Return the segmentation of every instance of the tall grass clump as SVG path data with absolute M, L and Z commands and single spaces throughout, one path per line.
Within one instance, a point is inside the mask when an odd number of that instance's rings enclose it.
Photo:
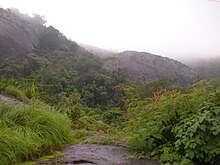
M 49 106 L 40 106 L 32 107 L 34 106 L 29 106 L 25 108 L 17 106 L 7 105 L 0 101 L 0 164 L 4 165 L 11 164 L 15 164 L 23 161 L 30 160 L 52 151 L 53 150 L 58 149 L 72 141 L 72 135 L 70 123 L 68 118 L 61 114 L 55 111 Z

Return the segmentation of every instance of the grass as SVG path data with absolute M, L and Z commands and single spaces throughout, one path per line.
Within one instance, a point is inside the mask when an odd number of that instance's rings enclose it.
M 117 145 L 123 145 L 123 135 L 120 134 L 119 131 L 100 121 L 95 120 L 93 117 L 83 115 L 78 119 L 73 122 L 72 125 L 73 130 L 74 138 L 78 142 L 87 143 L 85 144 L 90 144 Z
M 11 85 L 7 85 L 1 92 L 5 94 L 4 95 L 11 97 L 24 102 L 27 103 L 28 103 L 28 99 L 24 92 L 21 90 Z
M 91 117 L 87 116 L 81 116 L 79 119 L 74 122 L 73 121 L 72 128 L 75 129 L 83 129 L 87 131 L 94 131 L 99 132 L 108 133 L 112 131 L 111 128 L 111 127 L 104 123 L 100 121 L 98 121 Z
M 48 106 L 40 106 L 32 107 L 34 106 L 29 106 L 25 108 L 17 106 L 10 106 L 0 102 L 0 158 L 0 165 L 15 164 L 36 158 L 49 153 L 54 150 L 59 149 L 63 146 L 67 144 L 72 142 L 73 138 L 71 129 L 71 125 L 67 117 L 55 111 Z
M 59 158 L 65 155 L 65 153 L 58 151 L 53 152 L 52 154 L 48 155 L 46 155 L 34 161 L 23 162 L 18 164 L 19 165 L 31 165 L 42 164 L 46 164 L 48 162 L 56 164 L 55 162 L 58 160 L 59 160 Z

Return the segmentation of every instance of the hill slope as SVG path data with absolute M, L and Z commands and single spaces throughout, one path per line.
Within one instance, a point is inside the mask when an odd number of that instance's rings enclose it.
M 155 55 L 144 52 L 128 51 L 127 51 L 117 54 L 117 56 L 110 58 L 106 58 L 105 62 L 103 67 L 108 70 L 114 71 L 115 70 L 121 70 L 125 72 L 129 75 L 136 80 L 140 81 L 151 80 L 155 80 L 159 78 L 165 78 L 163 77 L 174 79 L 180 83 L 183 84 L 190 84 L 194 81 L 193 80 L 197 78 L 197 74 L 194 73 L 192 69 L 191 69 L 187 66 L 179 62 L 172 59 Z
M 38 40 L 39 34 L 32 24 L 11 12 L 11 11 L 0 8 L 0 51 L 0 58 L 3 57 L 11 57 L 24 56 L 31 52 L 32 52 L 33 46 L 37 44 Z
M 220 79 L 220 56 L 218 57 L 207 59 L 199 59 L 192 61 L 188 62 L 188 65 L 196 71 L 200 77 L 200 78 L 209 80 L 213 78 L 217 78 Z
M 36 15 L 32 17 L 22 14 L 18 11 L 0 9 L 0 23 L 1 27 L 0 32 L 0 76 L 20 79 L 21 78 L 30 79 L 35 82 L 39 83 L 42 91 L 48 94 L 48 97 L 43 99 L 56 104 L 61 93 L 64 93 L 68 96 L 75 91 L 79 92 L 81 98 L 88 106 L 93 107 L 100 105 L 105 106 L 114 102 L 117 106 L 119 100 L 114 87 L 121 83 L 127 83 L 128 77 L 140 82 L 146 80 L 156 80 L 162 78 L 169 78 L 179 85 L 187 85 L 192 83 L 197 76 L 190 68 L 174 60 L 151 54 L 142 52 L 128 51 L 112 55 L 115 57 L 100 58 L 100 49 L 95 49 L 99 52 L 92 53 L 79 45 L 75 42 L 68 40 L 65 36 L 52 26 L 46 27 L 45 21 L 42 16 Z M 120 74 L 121 71 L 126 74 Z

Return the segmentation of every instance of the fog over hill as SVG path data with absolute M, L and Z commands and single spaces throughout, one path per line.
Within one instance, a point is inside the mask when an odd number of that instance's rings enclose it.
M 115 0 L 107 1 L 95 0 L 91 1 L 87 0 L 74 0 L 56 1 L 48 0 L 43 2 L 39 1 L 13 0 L 2 0 L 0 5 L 4 8 L 16 7 L 23 13 L 27 13 L 30 15 L 37 13 L 45 16 L 47 22 L 47 26 L 53 26 L 60 30 L 66 37 L 81 43 L 102 48 L 106 48 L 120 52 L 128 50 L 133 50 L 166 56 L 178 60 L 197 58 L 210 56 L 215 57 L 220 54 L 220 21 L 220 2 L 217 0 L 165 0 L 137 0 L 122 1 Z
M 79 45 L 83 47 L 88 51 L 99 56 L 103 58 L 108 57 L 112 57 L 110 56 L 114 57 L 118 52 L 105 49 L 96 47 L 97 46 L 85 45 L 87 44 L 78 43 Z
M 27 15 L 22 14 L 15 10 L 8 10 L 0 9 L 0 16 L 1 14 L 0 23 L 1 26 L 0 35 L 1 50 L 0 55 L 2 59 L 11 57 L 16 58 L 25 57 L 31 53 L 46 57 L 52 56 L 56 56 L 57 52 L 66 56 L 85 58 L 86 65 L 90 65 L 90 61 L 88 54 L 90 54 L 91 58 L 95 55 L 98 61 L 102 61 L 102 68 L 111 72 L 120 70 L 136 81 L 144 81 L 155 80 L 166 77 L 177 81 L 182 84 L 191 84 L 197 76 L 189 67 L 175 60 L 143 52 L 128 51 L 117 53 L 94 47 L 81 44 L 79 44 L 85 48 L 80 47 L 76 42 L 68 40 L 64 35 L 52 26 L 47 27 L 43 24 L 46 22 L 40 15 L 34 15 L 34 17 L 30 17 Z M 74 65 L 81 65 L 77 60 L 71 64 Z

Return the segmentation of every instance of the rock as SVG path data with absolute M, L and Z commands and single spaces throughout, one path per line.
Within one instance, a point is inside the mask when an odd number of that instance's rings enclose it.
M 169 58 L 151 54 L 150 53 L 142 52 L 130 51 L 126 51 L 116 55 L 115 57 L 107 58 L 104 63 L 103 68 L 109 71 L 115 71 L 119 70 L 124 72 L 128 75 L 134 79 L 138 81 L 155 80 L 156 80 L 160 78 L 169 78 L 173 80 L 175 80 L 182 85 L 188 85 L 192 84 L 195 79 L 197 79 L 197 75 L 192 69 L 185 65 L 179 62 Z
M 0 58 L 11 57 L 23 57 L 32 52 L 32 50 L 34 47 L 34 45 L 37 45 L 39 34 L 39 33 L 35 27 L 29 22 L 27 20 L 23 19 L 10 11 L 11 10 L 5 10 L 1 8 L 0 9 L 0 51 Z
M 67 40 L 65 36 L 56 29 L 51 26 L 47 27 L 42 24 L 34 22 L 31 17 L 20 14 L 16 15 L 16 14 L 9 10 L 0 9 L 0 59 L 9 58 L 13 57 L 17 59 L 27 56 L 29 53 L 33 53 L 33 49 L 40 49 L 41 53 L 48 50 L 52 51 L 57 50 L 65 50 L 67 52 L 71 52 L 74 54 L 90 54 L 86 50 L 102 57 L 108 57 L 104 59 L 103 69 L 110 71 L 122 71 L 135 80 L 140 81 L 157 80 L 161 78 L 169 78 L 177 82 L 181 85 L 191 85 L 197 76 L 189 67 L 179 62 L 169 58 L 159 56 L 144 52 L 128 51 L 116 54 L 105 50 L 94 47 L 84 45 L 85 49 L 84 49 L 79 46 L 74 42 Z
M 87 165 L 159 165 L 159 161 L 145 159 L 137 160 L 129 159 L 128 156 L 132 153 L 121 147 L 108 145 L 90 144 L 83 144 L 79 143 L 65 148 L 63 151 L 66 155 L 58 159 L 58 160 L 45 163 L 43 164 L 54 164 L 54 162 L 58 165 L 70 165 L 74 164 Z
M 0 100 L 8 104 L 13 105 L 21 105 L 19 106 L 24 105 L 24 103 L 20 101 L 13 98 L 8 97 L 6 96 L 0 95 Z

